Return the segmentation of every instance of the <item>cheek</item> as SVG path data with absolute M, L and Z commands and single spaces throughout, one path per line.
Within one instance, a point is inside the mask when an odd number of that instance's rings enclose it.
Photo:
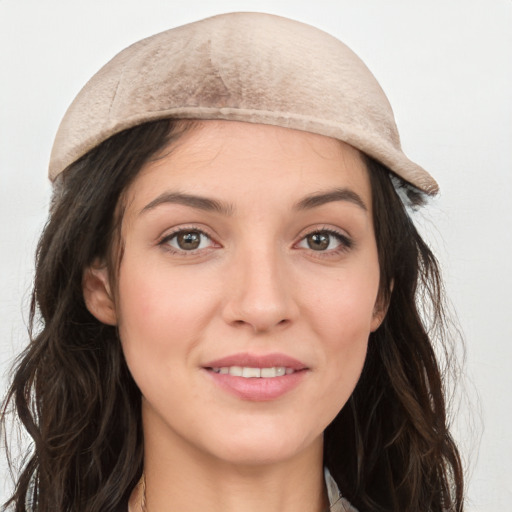
M 340 296 L 338 300 L 331 303 L 330 308 L 326 308 L 321 319 L 324 330 L 324 337 L 326 349 L 325 354 L 330 359 L 331 377 L 335 380 L 334 384 L 342 389 L 346 400 L 356 385 L 365 360 L 369 335 L 373 307 L 373 303 L 367 303 L 365 308 L 354 294 Z
M 138 371 L 144 367 L 149 368 L 164 364 L 172 365 L 172 361 L 178 357 L 185 361 L 199 338 L 204 325 L 209 322 L 215 310 L 214 299 L 208 289 L 199 289 L 187 273 L 175 272 L 171 273 L 165 267 L 157 265 L 138 265 L 133 261 L 128 260 L 123 262 L 119 278 L 118 325 L 124 352 L 129 366 L 135 378 Z
M 359 272 L 354 269 L 334 279 L 326 279 L 321 286 L 315 287 L 314 291 L 310 291 L 307 304 L 304 308 L 308 315 L 308 322 L 318 339 L 322 341 L 321 357 L 327 371 L 328 388 L 334 391 L 330 396 L 332 400 L 329 403 L 330 413 L 335 415 L 345 404 L 357 383 L 365 361 L 369 336 L 373 327 L 375 302 L 378 291 L 379 275 L 374 266 L 367 267 L 363 266 Z
M 348 350 L 354 343 L 358 344 L 361 338 L 367 339 L 373 325 L 375 314 L 375 307 L 379 283 L 379 273 L 371 267 L 363 267 L 359 270 L 349 270 L 334 278 L 326 278 L 314 288 L 308 287 L 309 293 L 302 293 L 307 303 L 304 309 L 308 310 L 312 317 L 312 323 L 318 330 L 323 332 L 327 339 L 335 346 L 343 347 Z

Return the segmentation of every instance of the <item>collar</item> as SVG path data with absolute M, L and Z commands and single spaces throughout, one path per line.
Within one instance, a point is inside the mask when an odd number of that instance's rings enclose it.
M 358 512 L 358 510 L 349 503 L 342 495 L 334 479 L 331 475 L 327 467 L 324 467 L 324 477 L 328 495 L 329 505 L 329 512 Z

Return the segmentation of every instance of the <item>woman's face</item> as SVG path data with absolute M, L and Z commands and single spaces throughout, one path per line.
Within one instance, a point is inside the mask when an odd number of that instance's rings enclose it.
M 126 192 L 122 234 L 124 250 L 117 281 L 115 316 L 128 366 L 142 393 L 145 436 L 172 450 L 184 449 L 230 462 L 257 464 L 282 460 L 321 449 L 323 431 L 345 404 L 355 386 L 363 366 L 369 333 L 379 327 L 383 314 L 376 304 L 379 284 L 379 265 L 372 221 L 371 191 L 365 166 L 357 150 L 331 138 L 278 127 L 232 122 L 206 121 L 185 135 L 164 157 L 146 165 Z

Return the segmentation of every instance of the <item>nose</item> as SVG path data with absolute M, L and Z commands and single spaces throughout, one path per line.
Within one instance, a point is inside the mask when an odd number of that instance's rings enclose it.
M 230 269 L 230 276 L 226 287 L 227 295 L 223 311 L 224 320 L 231 325 L 238 327 L 251 329 L 256 333 L 263 333 L 279 327 L 283 327 L 293 322 L 298 317 L 298 307 L 293 294 L 293 281 L 290 276 L 290 272 L 278 251 L 267 248 L 257 250 L 248 250 L 238 255 L 234 264 Z

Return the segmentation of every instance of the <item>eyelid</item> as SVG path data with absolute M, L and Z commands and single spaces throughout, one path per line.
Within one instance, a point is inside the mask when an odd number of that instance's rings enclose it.
M 158 238 L 157 245 L 172 253 L 182 255 L 193 255 L 206 250 L 217 247 L 222 247 L 208 231 L 195 225 L 180 225 L 166 232 Z M 196 232 L 206 237 L 210 240 L 211 244 L 209 247 L 190 250 L 185 250 L 173 247 L 167 243 L 182 232 Z
M 298 239 L 293 246 L 315 253 L 319 257 L 327 257 L 330 255 L 336 255 L 354 248 L 354 239 L 343 230 L 329 225 L 321 225 L 319 226 L 315 226 L 309 227 L 304 230 L 298 235 Z M 317 233 L 326 233 L 336 238 L 339 242 L 339 246 L 334 249 L 328 249 L 324 251 L 315 251 L 315 249 L 298 247 L 299 244 L 305 240 L 308 236 Z
M 311 234 L 322 232 L 327 232 L 337 236 L 339 236 L 348 240 L 352 240 L 352 237 L 347 230 L 331 224 L 312 224 L 300 230 L 295 239 L 300 240 Z
M 351 236 L 347 234 L 345 230 L 329 225 L 319 225 L 306 228 L 297 236 L 297 240 L 292 247 L 315 253 L 316 257 L 326 257 L 348 251 L 354 247 L 354 241 Z M 175 227 L 161 235 L 157 241 L 157 245 L 161 246 L 166 250 L 172 253 L 180 255 L 193 255 L 214 248 L 223 247 L 208 230 L 196 225 L 181 225 Z M 210 242 L 209 246 L 192 250 L 186 250 L 172 247 L 168 242 L 182 232 L 196 232 L 208 238 Z M 326 233 L 336 238 L 339 242 L 338 248 L 316 251 L 313 249 L 305 247 L 299 247 L 299 244 L 304 241 L 306 237 L 316 233 Z

